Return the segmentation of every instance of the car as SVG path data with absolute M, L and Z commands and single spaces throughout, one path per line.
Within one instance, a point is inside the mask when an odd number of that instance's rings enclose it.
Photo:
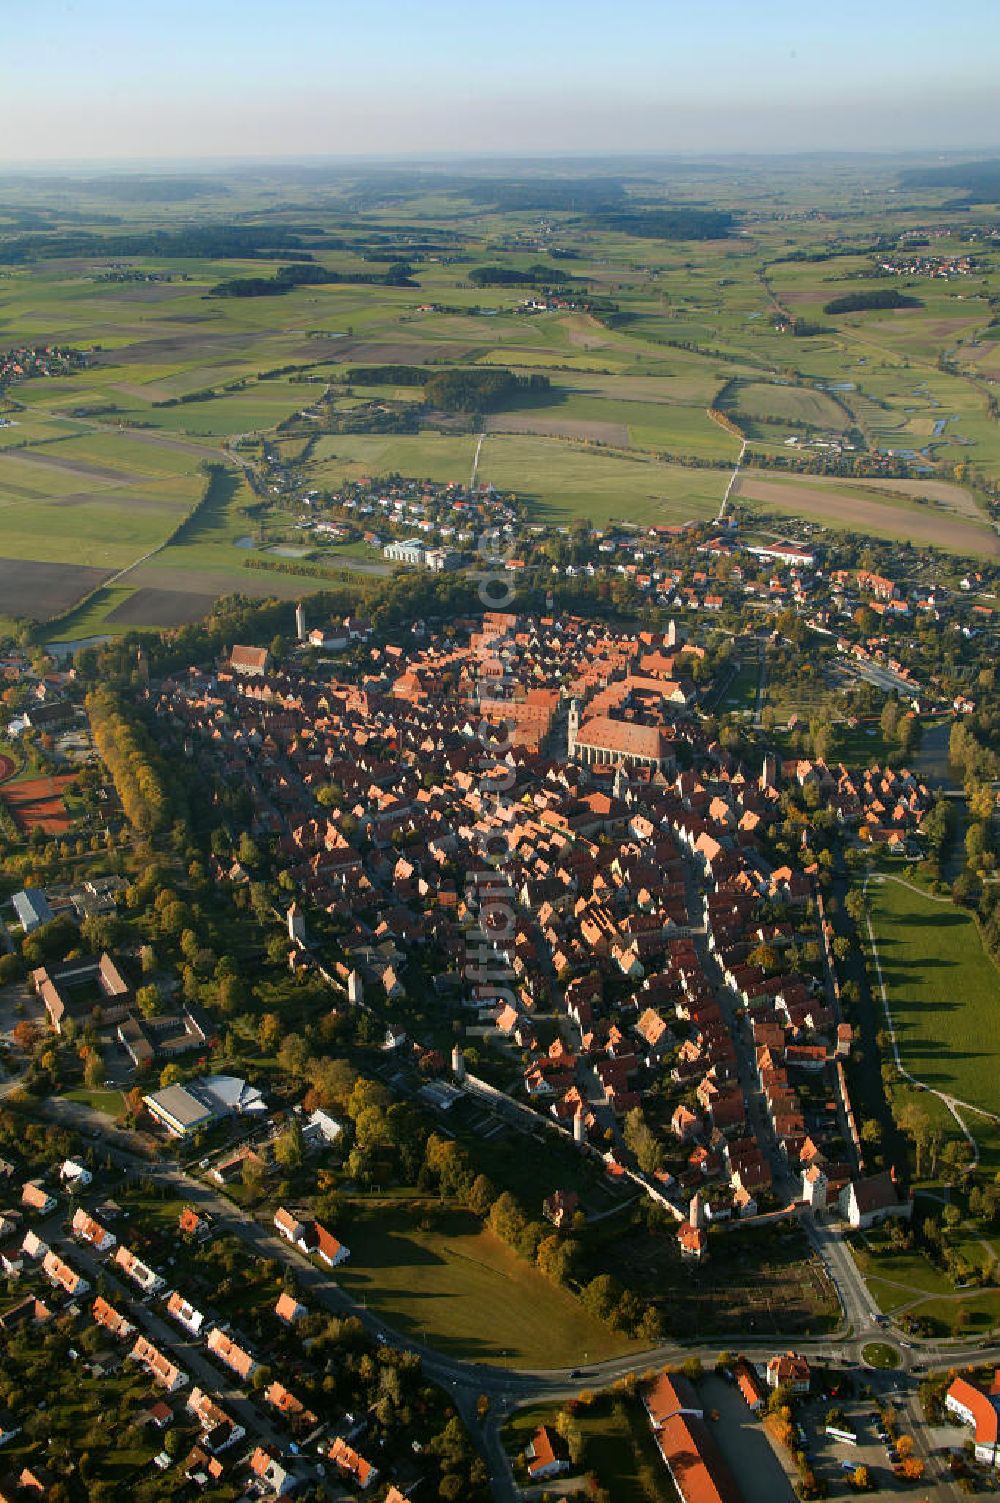
M 569 1371 L 569 1378 L 577 1378 L 581 1376 L 581 1370 L 578 1368 L 574 1368 Z

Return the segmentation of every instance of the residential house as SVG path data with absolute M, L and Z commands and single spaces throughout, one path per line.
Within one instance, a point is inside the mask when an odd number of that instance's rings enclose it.
M 258 1446 L 250 1457 L 250 1470 L 260 1483 L 274 1496 L 282 1496 L 294 1490 L 298 1484 L 296 1478 L 285 1468 L 280 1459 L 262 1446 Z
M 204 1314 L 196 1309 L 178 1292 L 174 1290 L 169 1297 L 166 1304 L 167 1311 L 173 1318 L 193 1335 L 199 1336 L 205 1319 Z
M 27 1209 L 45 1217 L 56 1209 L 58 1203 L 56 1197 L 45 1190 L 40 1179 L 35 1179 L 25 1183 L 22 1189 L 21 1204 Z
M 306 1307 L 297 1301 L 293 1295 L 285 1291 L 279 1297 L 275 1307 L 275 1313 L 280 1320 L 289 1325 L 293 1324 L 308 1313 Z
M 340 1437 L 336 1437 L 328 1452 L 328 1458 L 333 1461 L 340 1474 L 362 1490 L 366 1490 L 377 1479 L 377 1469 Z
M 242 1440 L 246 1433 L 245 1428 L 232 1419 L 216 1400 L 199 1387 L 192 1389 L 185 1407 L 197 1419 L 202 1431 L 202 1444 L 211 1454 L 216 1455 Z
M 119 1246 L 115 1254 L 115 1264 L 146 1293 L 155 1293 L 164 1287 L 164 1280 L 125 1246 Z
M 87 1293 L 90 1287 L 89 1283 L 67 1263 L 52 1251 L 47 1251 L 42 1260 L 42 1268 L 52 1284 L 63 1289 L 69 1296 L 74 1297 Z
M 189 1381 L 187 1375 L 151 1342 L 145 1336 L 139 1336 L 130 1354 L 130 1358 L 144 1367 L 156 1383 L 170 1393 L 176 1392 Z
M 74 1235 L 93 1246 L 97 1252 L 109 1252 L 117 1243 L 117 1237 L 104 1227 L 81 1207 L 77 1207 L 71 1224 Z
M 891 1171 L 886 1171 L 877 1175 L 850 1181 L 841 1192 L 839 1198 L 839 1208 L 851 1227 L 857 1229 L 864 1229 L 890 1218 L 910 1220 L 913 1208 L 912 1201 L 900 1194 Z
M 551 1478 L 569 1471 L 569 1462 L 564 1440 L 551 1426 L 542 1425 L 535 1430 L 524 1452 L 527 1464 L 528 1475 L 533 1483 Z
M 135 1331 L 135 1326 L 122 1315 L 106 1300 L 100 1296 L 96 1296 L 92 1308 L 92 1314 L 95 1321 L 110 1332 L 115 1337 L 121 1340 L 129 1338 Z
M 784 1386 L 794 1394 L 807 1394 L 810 1388 L 811 1376 L 810 1368 L 806 1358 L 792 1351 L 777 1354 L 767 1362 L 767 1380 L 769 1388 L 774 1389 Z
M 251 1354 L 244 1350 L 219 1328 L 215 1327 L 208 1334 L 207 1345 L 210 1352 L 221 1362 L 233 1371 L 246 1383 L 257 1369 L 258 1364 Z

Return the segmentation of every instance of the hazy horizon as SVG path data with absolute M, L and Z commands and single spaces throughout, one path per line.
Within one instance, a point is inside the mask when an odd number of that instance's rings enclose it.
M 763 15 L 728 0 L 699 16 L 672 0 L 624 0 L 611 15 L 592 0 L 557 0 L 542 14 L 522 0 L 509 0 L 498 15 L 451 0 L 431 0 L 419 9 L 393 0 L 370 0 L 361 14 L 315 0 L 288 0 L 283 8 L 257 0 L 149 1 L 139 9 L 117 0 L 89 0 L 87 7 L 44 0 L 5 19 L 4 52 L 8 96 L 22 101 L 7 121 L 3 165 L 23 167 L 76 163 L 292 159 L 394 159 L 461 154 L 555 156 L 982 151 L 1000 141 L 994 70 L 1000 35 L 1000 10 L 979 0 L 943 18 L 931 0 L 889 0 L 879 8 L 847 0 L 835 12 L 810 16 L 790 0 L 773 0 Z

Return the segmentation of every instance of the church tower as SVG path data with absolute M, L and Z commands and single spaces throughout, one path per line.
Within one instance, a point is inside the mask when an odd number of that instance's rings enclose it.
M 579 730 L 579 709 L 578 702 L 575 697 L 571 702 L 568 717 L 567 740 L 567 759 L 571 760 L 575 759 L 577 738 Z

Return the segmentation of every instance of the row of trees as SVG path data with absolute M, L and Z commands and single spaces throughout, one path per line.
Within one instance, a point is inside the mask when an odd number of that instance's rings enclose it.
M 132 712 L 126 708 L 122 699 L 107 687 L 98 687 L 88 694 L 85 702 L 95 747 L 110 772 L 127 819 L 134 829 L 147 836 L 161 830 L 167 822 L 169 811 L 168 799 L 158 767 L 156 754 L 150 739 Z

